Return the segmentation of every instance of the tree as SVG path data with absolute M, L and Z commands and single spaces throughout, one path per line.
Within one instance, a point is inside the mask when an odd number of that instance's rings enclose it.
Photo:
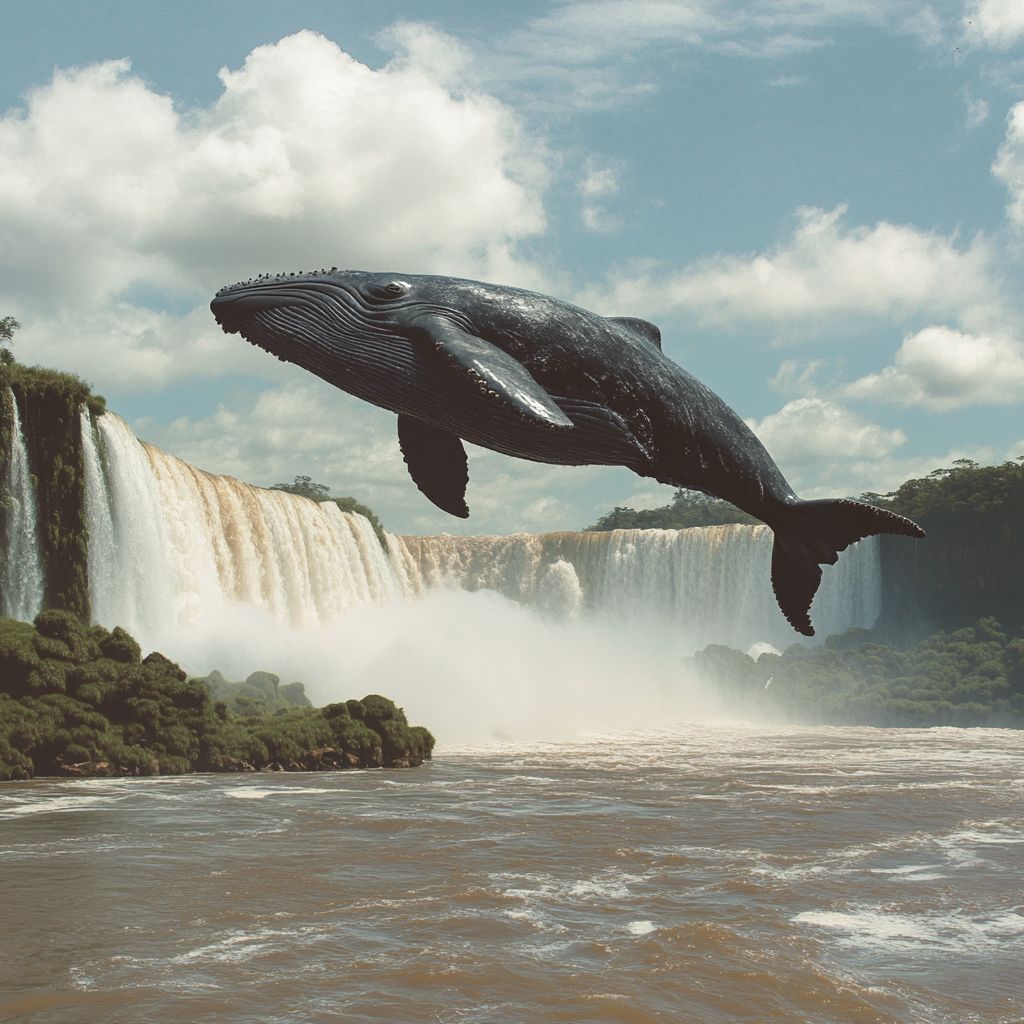
M 21 324 L 14 318 L 10 316 L 0 318 L 0 344 L 5 342 L 13 344 L 13 336 L 16 330 L 20 328 Z M 7 349 L 0 349 L 0 364 L 9 365 L 14 362 L 13 353 Z
M 308 476 L 296 476 L 292 484 L 278 483 L 271 488 L 306 497 L 316 502 L 333 501 L 344 512 L 360 514 L 369 521 L 382 546 L 387 547 L 386 536 L 383 525 L 371 509 L 352 497 L 329 497 L 329 486 L 315 482 Z
M 275 484 L 271 489 L 280 490 L 305 497 L 317 502 L 322 502 L 329 499 L 330 487 L 313 481 L 310 477 L 297 475 L 292 484 L 282 483 Z

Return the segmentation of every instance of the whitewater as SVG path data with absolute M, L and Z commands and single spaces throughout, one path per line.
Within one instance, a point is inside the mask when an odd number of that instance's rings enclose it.
M 771 531 L 765 527 L 724 526 L 701 529 L 476 537 L 388 535 L 383 546 L 366 519 L 323 503 L 210 474 L 137 439 L 125 422 L 110 412 L 94 420 L 83 410 L 81 424 L 85 468 L 91 608 L 97 623 L 128 628 L 146 648 L 164 651 L 196 675 L 216 669 L 240 679 L 259 668 L 305 684 L 317 703 L 374 690 L 390 695 L 450 742 L 486 737 L 559 738 L 570 721 L 576 730 L 639 725 L 669 716 L 718 713 L 717 698 L 681 671 L 680 658 L 709 643 L 786 646 L 796 637 L 778 610 L 770 586 Z M 827 573 L 812 611 L 821 636 L 873 624 L 882 604 L 879 547 L 873 539 L 854 546 Z
M 17 783 L 0 786 L 0 862 L 6 882 L 0 948 L 0 1018 L 44 1024 L 228 1021 L 239 1024 L 326 1024 L 330 1022 L 648 1022 L 829 1024 L 1018 1024 L 1024 1017 L 1024 917 L 1019 884 L 1024 861 L 1024 744 L 1020 733 L 1006 730 L 812 728 L 689 722 L 561 741 L 442 747 L 433 763 L 414 770 Z

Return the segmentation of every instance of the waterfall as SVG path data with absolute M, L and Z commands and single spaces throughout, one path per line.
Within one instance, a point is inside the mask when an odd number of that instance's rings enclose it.
M 226 476 L 210 475 L 136 438 L 124 420 L 108 412 L 94 426 L 86 413 L 82 414 L 82 431 L 89 537 L 90 596 L 94 619 L 105 626 L 123 625 L 146 643 L 173 643 L 175 630 L 214 615 L 227 606 L 242 605 L 265 610 L 274 619 L 299 628 L 315 627 L 358 605 L 388 601 L 409 591 L 400 564 L 390 560 L 365 518 L 345 513 L 329 502 L 321 504 L 283 492 L 254 487 Z
M 491 591 L 538 611 L 550 622 L 603 621 L 670 633 L 674 650 L 693 650 L 712 642 L 745 648 L 758 641 L 785 647 L 796 638 L 776 606 L 769 579 L 773 536 L 767 527 L 734 525 L 691 529 L 471 537 L 390 537 L 386 552 L 364 518 L 284 492 L 254 487 L 229 477 L 208 474 L 136 438 L 126 423 L 110 412 L 93 421 L 83 412 L 82 429 L 89 535 L 90 596 L 95 619 L 106 626 L 121 624 L 138 635 L 145 646 L 164 644 L 172 651 L 181 629 L 213 620 L 225 609 L 259 609 L 264 623 L 278 623 L 307 634 L 360 607 L 385 604 L 439 590 Z M 881 602 L 879 546 L 873 539 L 848 549 L 835 567 L 828 567 L 811 613 L 820 636 L 874 624 Z
M 29 468 L 28 456 L 15 397 L 9 386 L 4 393 L 11 425 L 11 440 L 3 482 L 2 500 L 5 526 L 4 546 L 0 556 L 0 615 L 30 622 L 40 610 L 43 602 L 43 576 L 38 533 L 36 504 Z
M 769 580 L 773 534 L 767 526 L 728 525 L 678 530 L 620 530 L 607 533 L 562 533 L 492 537 L 406 537 L 401 540 L 419 574 L 419 587 L 456 586 L 470 590 L 493 589 L 520 603 L 539 605 L 563 619 L 576 617 L 580 608 L 597 617 L 643 626 L 662 625 L 675 630 L 680 647 L 692 650 L 716 642 L 745 649 L 757 640 L 787 647 L 796 637 L 778 609 Z M 880 547 L 873 537 L 846 550 L 835 567 L 825 567 L 822 584 L 811 609 L 819 637 L 873 624 L 881 609 Z

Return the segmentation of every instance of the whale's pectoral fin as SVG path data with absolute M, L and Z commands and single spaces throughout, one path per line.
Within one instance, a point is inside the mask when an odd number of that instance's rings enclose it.
M 607 317 L 606 319 L 626 329 L 635 335 L 638 335 L 660 351 L 662 346 L 660 329 L 654 324 L 640 318 L 624 317 Z
M 507 409 L 536 424 L 560 429 L 571 428 L 573 424 L 548 393 L 519 361 L 485 340 L 463 330 L 442 316 L 422 315 L 413 322 L 416 333 L 447 359 L 454 368 L 468 376 L 482 393 Z
M 469 510 L 464 498 L 468 479 L 468 461 L 461 439 L 456 435 L 433 426 L 412 416 L 398 414 L 399 443 L 411 477 L 423 494 L 438 507 L 452 515 L 462 518 L 469 517 Z

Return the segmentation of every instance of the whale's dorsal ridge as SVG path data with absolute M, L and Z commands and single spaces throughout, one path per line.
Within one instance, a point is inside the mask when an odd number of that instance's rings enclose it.
M 534 424 L 556 429 L 573 428 L 573 423 L 561 410 L 550 395 L 534 378 L 523 364 L 501 349 L 479 336 L 469 333 L 443 316 L 428 314 L 416 318 L 414 325 L 417 334 L 423 338 L 459 372 L 468 376 L 482 393 L 494 401 L 495 405 L 503 408 Z
M 465 493 L 468 482 L 468 460 L 460 437 L 406 414 L 398 414 L 399 443 L 411 477 L 423 494 L 440 509 L 460 518 L 468 518 L 469 510 L 465 500 Z
M 653 345 L 661 352 L 662 347 L 660 330 L 655 324 L 639 318 L 627 317 L 606 317 L 606 319 L 620 326 L 641 337 Z

